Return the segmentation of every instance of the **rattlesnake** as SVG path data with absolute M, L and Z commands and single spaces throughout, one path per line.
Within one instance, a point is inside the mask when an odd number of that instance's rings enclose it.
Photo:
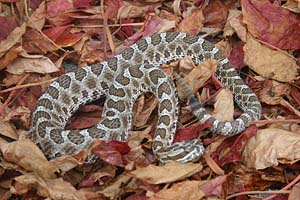
M 66 154 L 72 154 L 88 147 L 96 139 L 107 141 L 113 140 L 124 141 L 128 140 L 128 133 L 132 127 L 132 110 L 134 102 L 141 93 L 152 92 L 158 99 L 158 121 L 156 131 L 153 137 L 152 149 L 160 161 L 164 163 L 173 160 L 184 162 L 195 161 L 203 154 L 204 150 L 202 143 L 195 139 L 190 141 L 184 141 L 172 144 L 174 137 L 178 117 L 176 89 L 173 81 L 159 68 L 160 64 L 169 63 L 190 56 L 196 64 L 213 59 L 218 60 L 218 67 L 214 75 L 234 93 L 235 101 L 244 113 L 232 122 L 221 122 L 215 119 L 209 114 L 205 110 L 182 79 L 176 74 L 178 84 L 182 86 L 187 96 L 190 100 L 190 107 L 202 123 L 209 120 L 213 123 L 209 130 L 224 135 L 233 135 L 241 132 L 254 120 L 259 119 L 261 114 L 261 104 L 256 96 L 247 85 L 245 85 L 226 57 L 213 45 L 207 41 L 197 36 L 188 35 L 184 33 L 170 32 L 166 33 L 160 33 L 140 40 L 126 49 L 122 53 L 102 62 L 79 69 L 75 72 L 66 73 L 50 84 L 38 101 L 36 109 L 33 113 L 32 117 L 31 132 L 35 141 L 41 148 L 47 157 L 51 158 Z M 82 105 L 97 99 L 106 96 L 102 117 L 99 123 L 92 128 L 80 130 L 64 130 L 66 124 L 74 112 Z

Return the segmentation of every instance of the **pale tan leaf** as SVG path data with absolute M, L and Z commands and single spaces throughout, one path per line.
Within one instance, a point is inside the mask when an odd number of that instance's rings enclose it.
M 29 21 L 27 25 L 29 27 L 31 27 L 38 30 L 42 30 L 43 27 L 45 23 L 46 15 L 46 6 L 45 2 L 41 2 L 41 3 L 37 9 L 33 12 L 29 19 Z
M 298 0 L 287 0 L 285 4 L 281 6 L 291 11 L 292 12 L 296 13 L 300 13 L 300 1 Z
M 228 15 L 226 23 L 223 30 L 223 36 L 226 37 L 231 36 L 233 35 L 235 31 L 232 26 L 231 24 L 231 20 L 234 19 L 238 18 L 241 14 L 241 11 L 239 10 L 234 9 L 230 9 Z
M 203 85 L 214 73 L 217 67 L 217 61 L 215 60 L 209 60 L 211 61 L 206 61 L 202 63 L 195 67 L 189 64 L 186 63 L 189 63 L 185 61 L 185 65 L 180 62 L 180 71 L 185 71 L 188 69 L 192 68 L 192 70 L 186 75 L 185 75 L 184 79 L 188 84 L 193 92 L 194 93 L 196 93 Z M 178 88 L 178 95 L 181 100 L 184 96 L 183 92 L 182 92 L 181 88 Z M 187 58 L 185 59 L 189 59 L 191 58 Z M 188 68 L 187 66 L 188 64 Z
M 116 199 L 117 196 L 122 192 L 122 188 L 121 186 L 131 181 L 132 177 L 127 175 L 123 175 L 119 176 L 118 180 L 112 184 L 106 187 L 102 190 L 98 192 L 101 193 L 107 197 L 110 197 L 110 199 Z
M 29 140 L 19 140 L 21 141 L 17 141 L 5 144 L 6 143 L 0 143 L 0 148 L 2 152 L 4 157 L 7 161 L 15 163 L 22 167 L 27 171 L 34 172 L 43 177 L 47 178 L 51 178 L 55 177 L 55 172 L 57 171 L 57 167 L 53 164 L 48 161 L 41 150 L 34 143 Z
M 13 139 L 16 140 L 18 139 L 18 135 L 15 127 L 11 124 L 7 122 L 0 121 L 0 134 Z
M 86 198 L 83 193 L 84 192 L 78 191 L 70 184 L 71 183 L 65 181 L 61 178 L 57 179 L 44 179 L 40 177 L 33 174 L 26 174 L 15 178 L 15 182 L 14 184 L 11 188 L 12 193 L 17 194 L 24 194 L 28 192 L 29 190 L 33 189 L 37 190 L 37 194 L 43 197 L 48 197 L 54 200 L 86 200 Z
M 190 34 L 198 34 L 201 30 L 203 26 L 203 24 L 204 18 L 202 9 L 195 9 L 191 14 L 183 19 L 178 26 L 178 28 L 180 32 L 184 32 Z
M 46 73 L 51 73 L 56 72 L 59 70 L 58 69 L 52 61 L 47 57 L 36 55 L 28 55 L 27 53 L 23 53 L 22 56 L 24 57 L 19 57 L 7 66 L 7 71 L 13 74 L 22 74 L 25 72 L 33 72 L 45 74 Z
M 160 2 L 147 5 L 148 4 L 143 4 L 135 3 L 124 1 L 124 4 L 118 11 L 117 19 L 127 18 L 131 18 L 144 17 L 147 11 L 147 10 L 152 9 L 154 9 L 153 10 L 158 8 L 161 7 L 161 3 Z
M 223 121 L 233 121 L 234 107 L 234 102 L 232 93 L 227 89 L 221 89 L 217 94 L 214 99 L 215 99 L 214 110 L 212 113 L 212 116 L 218 120 Z
M 285 162 L 286 159 L 292 161 L 300 159 L 300 135 L 295 133 L 280 129 L 272 128 L 263 129 L 258 131 L 257 134 L 248 141 L 243 152 L 243 162 L 249 167 L 258 169 L 262 169 L 273 166 L 277 166 L 281 162 Z
M 138 98 L 136 102 L 133 111 L 134 109 L 134 114 L 132 120 L 132 124 L 136 127 L 140 127 L 145 126 L 153 110 L 156 108 L 157 104 L 157 100 L 155 96 L 153 94 L 151 97 L 147 98 L 146 99 L 144 95 Z
M 299 182 L 293 186 L 288 198 L 288 200 L 300 200 L 300 184 Z
M 179 180 L 183 179 L 192 175 L 202 170 L 202 168 L 203 168 L 201 164 L 191 163 L 190 163 L 171 162 L 161 166 L 149 165 L 146 167 L 137 169 L 129 173 L 131 174 L 135 177 L 152 184 L 157 184 L 173 182 Z
M 20 42 L 19 41 L 24 33 L 25 33 L 26 29 L 26 24 L 24 23 L 19 27 L 15 28 L 8 36 L 6 39 L 1 41 L 0 44 L 0 59 L 4 54 L 5 56 L 6 52 L 18 42 Z
M 183 182 L 177 183 L 171 186 L 173 187 L 170 188 L 161 190 L 153 195 L 150 199 L 151 200 L 162 200 L 160 199 L 169 200 L 198 200 L 202 199 L 205 195 L 205 194 L 200 188 L 200 182 L 198 181 L 185 181 Z
M 248 35 L 246 45 L 245 43 L 244 50 L 245 54 L 244 59 L 245 64 L 247 65 L 256 72 L 264 77 L 273 79 L 284 82 L 292 82 L 297 76 L 297 65 L 295 60 L 282 51 L 273 50 L 262 44 L 257 41 Z

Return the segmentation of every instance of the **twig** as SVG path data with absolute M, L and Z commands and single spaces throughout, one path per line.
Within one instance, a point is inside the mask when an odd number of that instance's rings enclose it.
M 0 114 L 2 114 L 10 102 L 14 97 L 17 91 L 18 90 L 13 90 L 9 95 L 5 102 L 1 105 L 0 106 Z M 20 80 L 17 84 L 17 86 L 22 84 L 30 75 L 31 74 L 25 74 Z
M 48 83 L 52 82 L 58 78 L 54 78 L 52 79 L 51 79 L 44 81 L 34 83 L 30 83 L 22 85 L 18 85 L 14 87 L 13 87 L 0 91 L 0 94 L 8 92 L 19 89 L 26 88 L 34 86 L 42 85 Z
M 231 199 L 231 198 L 243 195 L 258 194 L 287 194 L 291 192 L 288 190 L 277 190 L 275 191 L 247 191 L 234 194 L 231 195 L 226 197 L 226 199 Z M 267 199 L 262 199 L 265 200 Z

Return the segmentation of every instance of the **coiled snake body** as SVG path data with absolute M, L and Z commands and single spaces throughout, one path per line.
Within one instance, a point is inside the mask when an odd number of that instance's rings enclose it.
M 35 142 L 40 146 L 49 159 L 64 154 L 71 154 L 88 147 L 96 139 L 107 141 L 112 140 L 127 141 L 128 133 L 131 128 L 131 114 L 133 105 L 138 96 L 145 92 L 151 92 L 156 95 L 158 102 L 158 122 L 152 145 L 153 150 L 161 162 L 166 162 L 173 160 L 184 162 L 197 160 L 204 153 L 204 147 L 198 140 L 184 141 L 172 144 L 174 137 L 178 117 L 176 89 L 172 80 L 158 67 L 163 64 L 190 56 L 196 64 L 213 59 L 218 60 L 218 67 L 215 74 L 220 81 L 234 93 L 235 101 L 244 113 L 232 122 L 220 122 L 209 115 L 193 95 L 186 84 L 177 75 L 178 83 L 184 87 L 188 97 L 191 98 L 191 108 L 202 123 L 208 120 L 212 122 L 211 130 L 224 135 L 236 134 L 244 130 L 251 121 L 259 119 L 261 114 L 261 105 L 256 96 L 247 85 L 245 85 L 224 55 L 214 45 L 203 39 L 183 33 L 169 32 L 171 33 L 160 33 L 140 40 L 135 44 L 127 48 L 120 54 L 113 57 L 106 61 L 82 68 L 76 72 L 72 72 L 62 75 L 48 87 L 38 101 L 36 109 L 33 113 L 31 128 Z M 81 130 L 64 130 L 66 123 L 79 106 L 100 98 L 106 96 L 102 117 L 99 123 L 92 128 Z

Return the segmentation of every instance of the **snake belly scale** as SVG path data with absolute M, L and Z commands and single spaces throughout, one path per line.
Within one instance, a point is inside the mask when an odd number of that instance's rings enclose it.
M 212 121 L 211 131 L 224 135 L 233 135 L 241 132 L 254 120 L 260 119 L 261 113 L 261 105 L 257 97 L 242 80 L 224 55 L 211 43 L 197 36 L 188 35 L 184 33 L 170 32 L 166 33 L 160 33 L 140 40 L 126 49 L 122 53 L 102 62 L 79 69 L 75 72 L 66 73 L 50 84 L 40 98 L 32 116 L 31 131 L 34 140 L 41 148 L 48 158 L 52 158 L 66 154 L 73 154 L 87 147 L 96 139 L 107 141 L 113 140 L 126 141 L 132 125 L 132 109 L 135 101 L 141 93 L 152 92 L 158 99 L 158 119 L 156 131 L 153 136 L 152 149 L 160 161 L 164 163 L 173 160 L 182 162 L 195 161 L 203 154 L 204 150 L 202 143 L 197 140 L 185 141 L 172 144 L 174 138 L 178 116 L 176 88 L 173 81 L 159 68 L 160 64 L 166 64 L 190 56 L 197 65 L 206 60 L 214 59 L 219 61 L 215 76 L 228 88 L 233 92 L 235 101 L 244 113 L 240 117 L 231 122 L 222 122 L 215 119 L 209 114 L 205 110 L 192 93 L 184 81 L 177 74 L 175 77 L 179 85 L 183 87 L 187 97 L 191 99 L 190 106 L 194 114 L 202 123 L 208 120 Z M 65 130 L 65 126 L 74 112 L 82 105 L 95 100 L 106 95 L 102 117 L 99 123 L 93 127 L 81 130 Z

